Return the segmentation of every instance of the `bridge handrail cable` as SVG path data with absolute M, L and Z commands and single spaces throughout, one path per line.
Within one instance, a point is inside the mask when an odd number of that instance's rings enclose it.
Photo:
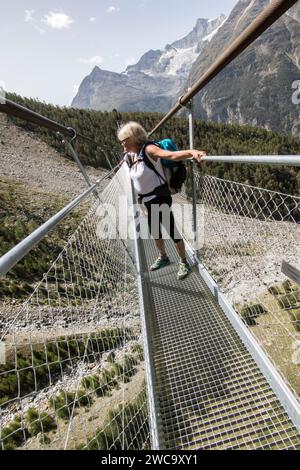
M 212 65 L 187 92 L 180 98 L 178 102 L 153 129 L 150 133 L 150 136 L 156 132 L 160 128 L 183 107 L 187 105 L 193 97 L 209 83 L 230 63 L 260 36 L 287 11 L 295 4 L 296 4 L 298 0 L 274 0 L 262 12 L 246 29 L 239 37 L 232 42 L 226 50 L 222 52 Z
M 75 209 L 78 207 L 80 203 L 86 199 L 89 195 L 95 191 L 102 182 L 114 174 L 119 165 L 109 172 L 103 177 L 99 179 L 90 187 L 80 195 L 78 196 L 66 206 L 53 216 L 4 255 L 0 259 L 0 276 L 4 276 L 9 271 L 21 260 L 22 260 L 31 249 L 44 238 L 63 220 Z

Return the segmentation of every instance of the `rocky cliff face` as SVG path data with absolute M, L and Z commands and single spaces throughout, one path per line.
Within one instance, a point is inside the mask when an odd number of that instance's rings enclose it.
M 258 125 L 272 130 L 289 132 L 296 134 L 299 130 L 299 108 L 292 103 L 292 83 L 300 78 L 300 29 L 299 25 L 300 11 L 300 5 L 296 5 L 280 19 L 237 59 L 231 64 L 202 91 L 195 98 L 196 115 L 200 118 L 231 123 Z M 268 4 L 270 0 L 240 0 L 235 7 L 227 20 L 218 31 L 194 63 L 187 84 L 192 84 L 203 74 L 225 47 L 231 43 L 258 15 Z
M 137 64 L 130 66 L 122 73 L 114 73 L 95 67 L 91 74 L 83 80 L 77 95 L 73 101 L 72 106 L 80 108 L 90 108 L 98 110 L 111 110 L 115 108 L 121 111 L 167 111 L 171 105 L 174 98 L 184 86 L 189 75 L 192 65 L 206 45 L 212 38 L 227 17 L 222 15 L 218 18 L 213 20 L 199 19 L 193 31 L 183 38 L 167 46 L 162 50 L 151 50 L 144 54 Z
M 84 79 L 72 104 L 74 107 L 89 108 L 100 110 L 111 110 L 115 108 L 121 111 L 157 111 L 166 112 L 188 88 L 202 75 L 225 48 L 244 31 L 269 3 L 271 0 L 239 0 L 228 18 L 223 15 L 214 20 L 198 19 L 193 31 L 183 38 L 167 46 L 162 50 L 151 50 L 142 56 L 138 63 L 128 67 L 122 74 L 105 71 L 96 67 L 90 75 Z M 300 128 L 300 107 L 292 103 L 293 82 L 300 79 L 300 1 L 280 19 L 251 46 L 206 87 L 195 99 L 196 116 L 203 119 L 235 124 L 250 124 L 277 131 L 299 134 Z
M 159 82 L 154 78 L 141 72 L 137 72 L 133 74 L 120 74 L 103 70 L 96 66 L 91 74 L 85 78 L 80 87 L 79 91 L 71 106 L 78 108 L 93 109 L 102 111 L 116 109 L 121 111 L 136 110 L 142 110 L 146 108 L 150 111 L 156 110 L 156 106 L 167 110 L 172 97 L 160 96 L 162 86 L 169 87 L 171 80 L 167 79 Z M 147 90 L 147 95 L 144 91 Z

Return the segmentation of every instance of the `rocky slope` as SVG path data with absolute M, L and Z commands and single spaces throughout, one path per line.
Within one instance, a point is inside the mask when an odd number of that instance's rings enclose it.
M 86 189 L 86 183 L 80 171 L 75 163 L 64 158 L 45 143 L 6 120 L 1 117 L 0 124 L 0 159 L 1 163 L 0 176 L 6 177 L 21 181 L 31 187 L 48 192 L 59 194 L 67 197 L 71 199 L 75 197 Z M 90 179 L 94 182 L 104 174 L 104 172 L 88 166 L 86 169 Z
M 300 10 L 300 5 L 296 5 L 280 19 L 237 59 L 231 64 L 202 91 L 198 95 L 195 100 L 197 116 L 204 119 L 232 123 L 257 125 L 269 129 L 297 134 L 300 125 L 299 108 L 292 103 L 292 84 L 295 80 L 299 80 L 300 56 L 300 30 L 299 26 Z M 269 0 L 240 0 L 232 11 L 229 17 L 194 63 L 188 81 L 188 86 L 193 83 L 204 73 L 226 46 L 241 34 L 269 3 Z

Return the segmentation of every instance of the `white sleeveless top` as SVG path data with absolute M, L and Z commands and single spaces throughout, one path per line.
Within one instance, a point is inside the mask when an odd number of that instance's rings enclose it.
M 164 172 L 160 158 L 156 162 L 147 154 L 148 159 L 154 166 L 158 173 L 162 176 L 163 180 L 141 160 L 136 163 L 131 167 L 130 172 L 130 178 L 132 179 L 135 189 L 138 194 L 146 194 L 151 192 L 157 187 L 164 184 L 165 177 Z M 143 198 L 143 203 L 147 202 L 155 198 L 157 196 L 154 195 Z

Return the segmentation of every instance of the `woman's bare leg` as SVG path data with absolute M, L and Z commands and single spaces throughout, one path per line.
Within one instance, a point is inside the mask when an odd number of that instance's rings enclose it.
M 181 261 L 185 260 L 186 256 L 185 247 L 183 240 L 181 240 L 176 244 L 176 248 Z M 166 256 L 165 241 L 162 239 L 158 239 L 154 241 L 156 242 L 155 243 L 161 257 L 162 255 L 162 257 Z
M 179 255 L 181 261 L 184 261 L 186 258 L 185 246 L 183 240 L 181 240 L 176 244 L 176 248 Z
M 163 239 L 156 239 L 155 242 L 157 248 L 161 257 L 162 257 L 166 256 L 165 243 Z

